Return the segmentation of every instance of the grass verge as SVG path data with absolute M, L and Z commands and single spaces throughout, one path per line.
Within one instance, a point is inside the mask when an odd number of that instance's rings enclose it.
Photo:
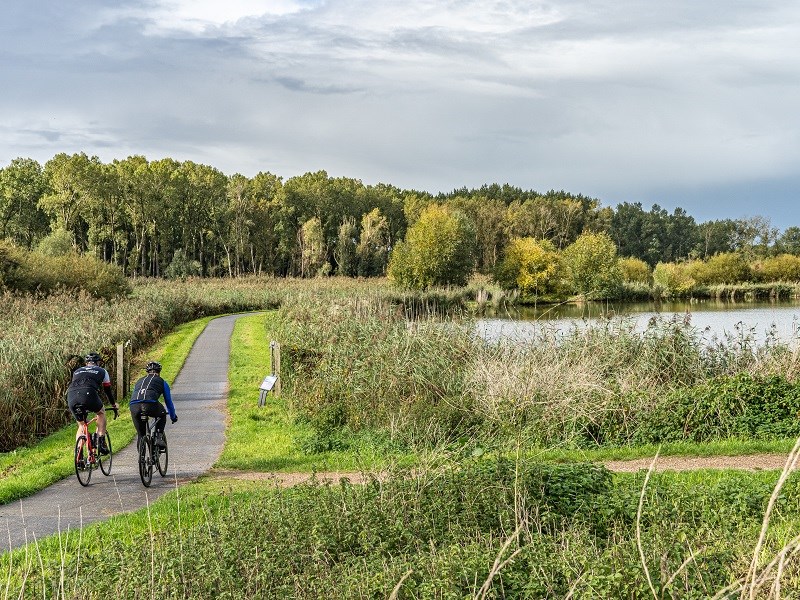
M 35 445 L 0 454 L 0 505 L 30 495 L 73 473 L 72 452 L 75 436 L 75 425 L 71 424 L 42 439 Z M 208 317 L 181 325 L 146 352 L 144 357 L 162 362 L 164 377 L 172 381 L 180 370 L 194 342 L 213 317 Z M 135 434 L 127 407 L 127 399 L 119 399 L 120 415 L 117 420 L 109 419 L 109 430 L 115 450 L 120 450 L 131 442 Z

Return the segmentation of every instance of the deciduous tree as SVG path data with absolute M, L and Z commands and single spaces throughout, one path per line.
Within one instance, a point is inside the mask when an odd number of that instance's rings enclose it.
M 408 229 L 405 243 L 398 244 L 390 259 L 388 271 L 390 279 L 403 286 L 411 288 L 422 289 L 438 285 L 464 285 L 474 269 L 475 237 L 474 225 L 462 212 L 453 210 L 446 206 L 432 205 L 422 211 L 414 225 Z

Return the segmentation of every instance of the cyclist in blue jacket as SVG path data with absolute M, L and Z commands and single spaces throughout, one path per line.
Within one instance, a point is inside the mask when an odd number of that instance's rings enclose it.
M 138 418 L 142 414 L 156 418 L 156 425 L 155 444 L 164 448 L 163 434 L 168 410 L 172 424 L 178 422 L 168 383 L 159 376 L 163 365 L 152 360 L 145 367 L 147 374 L 135 383 L 129 406 L 134 425 L 140 440 L 146 433 L 146 425 Z M 167 409 L 158 401 L 162 395 Z

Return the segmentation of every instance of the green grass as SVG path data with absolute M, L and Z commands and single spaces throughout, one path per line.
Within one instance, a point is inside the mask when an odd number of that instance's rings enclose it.
M 42 439 L 35 445 L 0 454 L 0 505 L 32 494 L 71 474 L 73 470 L 72 457 L 75 435 L 75 425 L 71 424 Z M 208 317 L 181 325 L 145 353 L 145 360 L 157 360 L 162 363 L 164 377 L 171 381 L 178 373 L 195 341 L 212 317 Z M 115 450 L 120 450 L 131 442 L 135 434 L 127 407 L 127 398 L 122 398 L 118 400 L 120 407 L 118 420 L 109 419 L 109 430 Z
M 365 434 L 351 440 L 346 450 L 307 454 L 302 451 L 299 443 L 313 433 L 311 428 L 295 419 L 291 410 L 292 398 L 285 384 L 280 399 L 270 393 L 265 407 L 258 408 L 259 386 L 264 377 L 270 373 L 270 330 L 276 324 L 277 312 L 238 318 L 232 336 L 229 375 L 230 386 L 228 404 L 230 414 L 225 450 L 215 467 L 266 472 L 279 471 L 291 471 L 306 472 L 328 470 L 346 471 L 378 468 L 393 464 L 409 464 L 412 460 L 410 456 L 393 454 Z
M 305 485 L 283 491 L 270 483 L 206 479 L 179 488 L 145 509 L 47 539 L 0 556 L 0 590 L 13 597 L 136 597 L 144 590 L 158 597 L 385 597 L 408 569 L 415 570 L 401 598 L 475 597 L 474 581 L 483 582 L 514 519 L 513 473 L 494 476 L 490 460 L 488 472 L 467 464 L 459 465 L 480 480 L 471 491 L 472 478 L 450 474 L 424 475 L 405 483 L 395 477 L 371 486 Z M 554 500 L 545 513 L 531 512 L 532 526 L 521 534 L 518 559 L 508 563 L 489 597 L 505 597 L 506 586 L 517 590 L 506 597 L 563 597 L 572 585 L 581 586 L 576 597 L 649 597 L 643 585 L 631 592 L 633 582 L 642 580 L 634 521 L 643 477 L 642 473 L 614 475 L 611 489 L 586 487 L 580 480 L 562 479 L 566 490 L 597 506 L 577 508 L 584 517 L 574 517 L 571 507 L 557 503 L 565 496 L 555 487 L 546 493 Z M 696 552 L 699 563 L 688 572 L 687 586 L 712 585 L 711 593 L 742 574 L 758 533 L 764 506 L 778 473 L 723 472 L 655 473 L 649 483 L 642 524 L 642 542 L 653 577 L 662 582 L 690 552 Z M 780 547 L 800 522 L 793 496 L 799 487 L 793 482 L 771 527 L 766 553 Z M 797 580 L 788 574 L 784 583 L 788 596 L 797 591 Z M 534 488 L 527 491 L 531 506 L 543 506 Z M 548 595 L 538 587 L 524 594 L 531 585 L 555 586 Z M 94 586 L 85 582 L 94 575 Z

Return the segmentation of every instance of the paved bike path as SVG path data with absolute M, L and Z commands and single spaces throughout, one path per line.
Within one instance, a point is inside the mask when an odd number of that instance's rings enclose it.
M 120 513 L 133 511 L 144 507 L 175 487 L 177 482 L 182 483 L 193 479 L 210 469 L 221 453 L 225 438 L 226 407 L 231 335 L 235 320 L 244 315 L 229 315 L 212 320 L 197 339 L 181 371 L 171 386 L 173 399 L 179 420 L 174 426 L 167 421 L 166 431 L 169 443 L 169 463 L 167 477 L 161 478 L 155 470 L 151 487 L 144 488 L 139 477 L 135 443 L 113 455 L 112 474 L 106 478 L 99 470 L 93 472 L 89 486 L 84 489 L 73 475 L 30 497 L 0 506 L 0 553 L 55 533 L 75 530 L 90 523 L 103 520 Z M 127 399 L 120 402 L 120 410 L 127 410 Z

